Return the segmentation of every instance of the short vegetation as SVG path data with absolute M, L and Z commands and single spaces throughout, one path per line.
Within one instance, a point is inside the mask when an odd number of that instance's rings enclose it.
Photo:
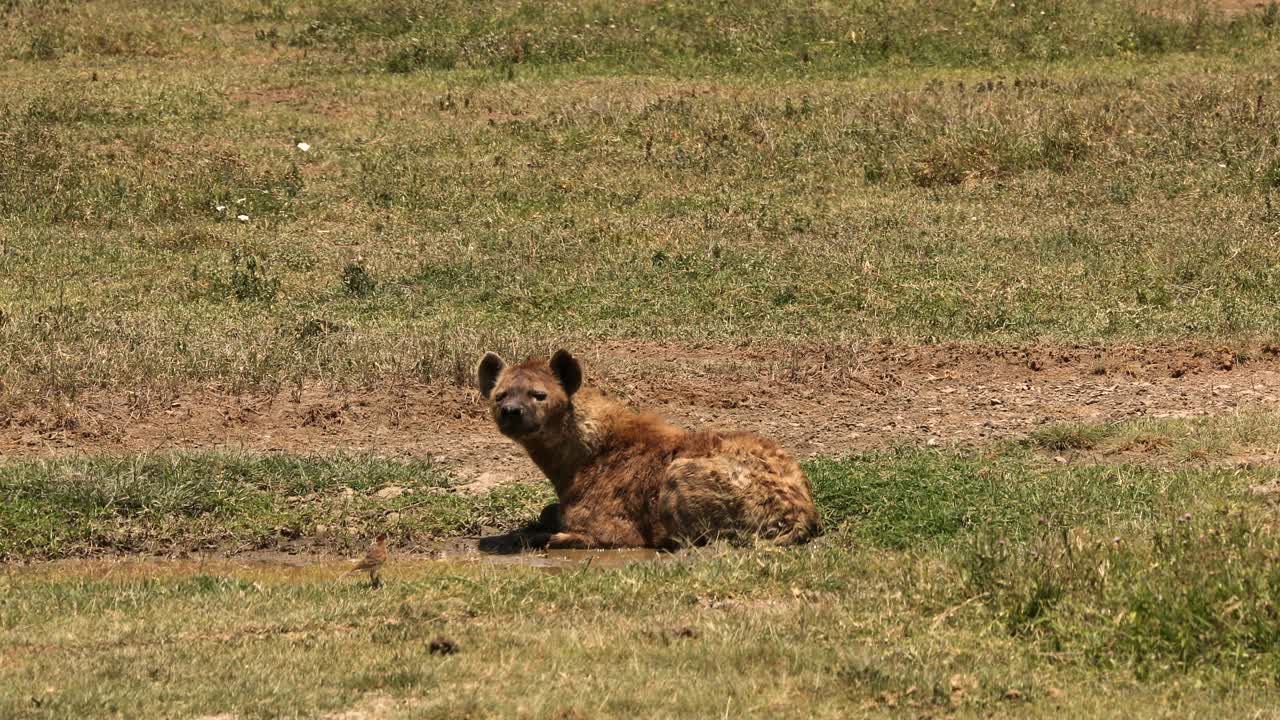
M 484 349 L 543 352 L 529 338 L 838 343 L 850 339 L 1008 343 L 1264 337 L 1276 332 L 1280 160 L 1274 138 L 1280 105 L 1269 62 L 1279 43 L 1275 6 L 1234 8 L 1203 2 L 646 3 L 278 2 L 72 3 L 20 1 L 4 5 L 0 39 L 7 70 L 0 84 L 0 395 L 9 405 L 129 384 L 165 391 L 199 381 L 268 389 L 302 381 L 464 380 L 458 371 Z M 295 331 L 312 318 L 351 329 L 316 341 Z
M 1101 0 L 773 2 L 464 2 L 460 0 L 5 0 L 0 13 L 0 424 L 20 425 L 30 408 L 69 408 L 99 392 L 141 411 L 197 385 L 230 394 L 327 384 L 466 383 L 481 349 L 513 356 L 612 339 L 842 348 L 861 342 L 1027 344 L 1273 341 L 1280 328 L 1280 91 L 1275 82 L 1280 16 L 1276 2 Z M 1274 416 L 1050 426 L 1021 441 L 964 449 L 902 448 L 806 461 L 828 532 L 803 548 L 702 548 L 616 569 L 581 564 L 552 573 L 501 557 L 436 560 L 451 538 L 495 534 L 535 520 L 550 490 L 520 483 L 473 495 L 431 460 L 319 451 L 310 455 L 194 451 L 0 460 L 0 717 L 993 717 L 1264 717 L 1280 704 L 1280 549 Z M 342 573 L 334 554 L 356 555 L 380 529 L 391 532 L 392 555 L 380 591 Z
M 1273 467 L 1243 471 L 1170 457 L 1166 467 L 1129 463 L 1060 463 L 1019 444 L 982 452 L 902 449 L 806 463 L 828 532 L 810 545 L 787 549 L 708 547 L 619 568 L 579 566 L 555 574 L 509 561 L 432 560 L 425 554 L 453 534 L 494 534 L 534 520 L 549 492 L 517 486 L 474 497 L 451 491 L 448 475 L 430 466 L 353 456 L 322 458 L 201 455 L 8 463 L 0 467 L 0 523 L 5 557 L 87 557 L 130 551 L 195 552 L 191 561 L 87 560 L 11 569 L 0 579 L 7 601 L 0 610 L 0 639 L 23 659 L 0 667 L 0 707 L 8 717 L 87 716 L 109 709 L 134 717 L 170 716 L 191 707 L 243 716 L 320 713 L 373 706 L 382 717 L 590 714 L 618 718 L 655 706 L 675 715 L 703 716 L 735 707 L 767 715 L 845 716 L 851 712 L 984 716 L 1005 708 L 1034 716 L 1106 714 L 1122 703 L 1136 716 L 1239 714 L 1274 706 L 1280 669 L 1280 546 L 1271 498 L 1280 481 Z M 391 529 L 393 550 L 384 588 L 373 592 L 352 576 L 339 580 L 342 563 L 307 553 L 286 566 L 222 560 L 200 553 L 218 547 L 357 552 L 382 528 Z M 1117 428 L 1175 437 L 1199 432 L 1244 437 L 1228 424 L 1180 422 Z M 90 669 L 76 664 L 90 642 L 99 661 Z M 1275 434 L 1253 435 L 1250 443 L 1273 444 Z M 441 655 L 441 636 L 457 653 Z

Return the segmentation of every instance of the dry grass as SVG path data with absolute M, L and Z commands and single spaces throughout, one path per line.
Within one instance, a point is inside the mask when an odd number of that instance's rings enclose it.
M 424 540 L 492 524 L 510 529 L 536 517 L 542 496 L 523 485 L 473 497 L 435 494 L 448 480 L 430 465 L 361 457 L 310 458 L 202 455 L 0 463 L 0 548 L 9 557 L 90 555 L 111 550 L 190 550 L 221 539 L 226 547 L 331 548 L 357 554 L 363 537 L 391 526 L 394 546 L 381 591 L 350 577 L 338 581 L 342 563 L 317 556 L 299 566 L 266 566 L 247 559 L 85 561 L 5 566 L 0 590 L 0 716 L 19 718 L 91 717 L 308 716 L 357 711 L 365 717 L 585 717 L 739 715 L 777 717 L 916 716 L 1100 716 L 1122 707 L 1133 717 L 1263 716 L 1275 704 L 1280 665 L 1280 542 L 1274 519 L 1276 465 L 1057 463 L 1012 443 L 973 451 L 896 450 L 807 462 L 827 531 L 820 540 L 796 549 L 708 547 L 622 568 L 583 567 L 550 574 L 532 567 L 404 557 Z M 1098 445 L 1136 433 L 1175 448 L 1183 438 L 1234 438 L 1240 448 L 1274 444 L 1273 417 L 1076 427 L 1053 436 L 1089 437 Z M 376 490 L 392 483 L 418 492 L 380 499 Z
M 430 561 L 393 555 L 381 591 L 338 576 L 342 564 L 328 560 L 287 568 L 233 561 L 92 561 L 9 568 L 0 581 L 7 602 L 0 606 L 0 713 L 17 719 L 125 714 L 131 717 L 323 715 L 349 711 L 368 717 L 588 717 L 741 715 L 774 717 L 919 716 L 1099 716 L 1122 706 L 1135 717 L 1248 715 L 1274 706 L 1280 649 L 1276 635 L 1277 539 L 1266 503 L 1247 492 L 1248 484 L 1275 474 L 1261 469 L 1239 474 L 1202 468 L 1169 473 L 1132 466 L 1056 466 L 1011 448 L 984 456 L 916 451 L 877 454 L 810 465 L 829 532 L 810 546 L 790 549 L 708 547 L 618 569 L 584 568 L 551 574 L 520 565 Z M 250 476 L 279 474 L 278 482 L 314 484 L 312 462 L 268 461 L 266 474 L 241 461 Z M 164 517 L 163 492 L 139 493 L 134 517 Z M 251 526 L 262 519 L 243 503 L 224 522 Z M 153 472 L 148 486 L 161 490 L 172 485 Z M 475 512 L 492 501 L 472 497 Z
M 1205 2 L 614 3 L 12 0 L 0 5 L 0 412 L 32 402 L 70 407 L 85 388 L 110 388 L 144 399 L 199 382 L 237 389 L 430 378 L 460 383 L 484 347 L 515 357 L 563 343 L 622 337 L 843 346 L 862 341 L 1092 342 L 1260 339 L 1280 331 L 1280 175 L 1276 5 L 1224 12 Z M 808 463 L 829 532 L 819 543 L 789 550 L 708 548 L 648 565 L 547 575 L 528 568 L 429 562 L 394 562 L 381 592 L 334 581 L 330 564 L 293 570 L 228 563 L 6 566 L 0 594 L 0 715 L 7 717 L 354 717 L 920 716 L 1263 716 L 1276 706 L 1279 658 L 1273 461 L 1224 469 L 1209 456 L 1274 456 L 1271 417 L 1050 428 L 1031 443 L 1074 460 L 1058 464 L 1021 445 L 946 452 L 905 449 Z M 306 458 L 188 454 L 0 463 L 0 552 L 8 559 L 306 544 L 348 551 L 396 511 L 396 547 L 532 518 L 544 495 L 523 485 L 469 498 L 442 492 L 449 480 L 430 464 L 362 457 Z M 384 500 L 375 491 L 390 482 L 419 492 Z
M 1146 419 L 1106 425 L 1089 424 L 1054 426 L 1034 433 L 1030 439 L 1031 445 L 1047 451 L 1072 455 L 1074 451 L 1086 457 L 1120 459 L 1153 464 L 1199 464 L 1266 467 L 1275 465 L 1280 458 L 1280 429 L 1273 414 L 1255 412 L 1199 419 Z
M 1122 706 L 1133 718 L 1250 716 L 1274 707 L 1276 692 L 1209 665 L 1138 682 L 1131 668 L 1099 665 L 1070 648 L 1054 650 L 1028 637 L 1009 634 L 953 569 L 929 558 L 864 550 L 854 553 L 815 549 L 789 553 L 705 554 L 659 565 L 551 576 L 520 567 L 403 563 L 391 569 L 382 591 L 334 581 L 336 567 L 298 571 L 210 563 L 198 575 L 172 574 L 162 565 L 112 566 L 58 570 L 0 578 L 8 597 L 1 636 L 8 650 L 1 671 L 0 706 L 8 717 L 265 717 L 291 715 L 318 717 L 709 717 L 874 717 L 1107 716 Z M 431 651 L 444 638 L 457 650 L 450 655 Z
M 969 339 L 984 342 L 1256 337 L 1276 332 L 1276 194 L 1280 173 L 1272 136 L 1280 106 L 1266 61 L 1274 47 L 1272 14 L 1152 14 L 1119 1 L 1058 5 L 1039 12 L 930 3 L 856 6 L 843 15 L 789 6 L 780 25 L 760 6 L 708 20 L 698 13 L 638 5 L 611 19 L 603 6 L 477 9 L 449 5 L 432 25 L 422 4 L 18 4 L 9 7 L 3 32 L 12 49 L 0 118 L 0 394 L 10 403 L 71 396 L 87 386 L 161 389 L 200 382 L 277 388 L 305 378 L 357 383 L 408 377 L 460 379 L 479 349 L 492 346 L 518 355 L 563 340 L 626 337 L 732 340 Z M 431 48 L 447 35 L 462 54 L 453 66 L 392 73 L 386 65 L 408 42 Z M 526 39 L 518 60 L 486 50 L 484 27 Z M 847 27 L 865 39 L 824 44 L 829 27 Z M 370 282 L 353 292 L 348 269 L 355 265 Z M 868 27 L 888 37 L 865 47 Z

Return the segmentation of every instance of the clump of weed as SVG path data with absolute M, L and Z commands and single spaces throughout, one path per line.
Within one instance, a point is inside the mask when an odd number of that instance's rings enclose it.
M 369 273 L 360 261 L 355 261 L 347 264 L 342 271 L 341 278 L 342 284 L 347 294 L 356 297 L 365 298 L 370 296 L 375 292 L 377 284 L 375 280 Z
M 865 182 L 869 185 L 876 185 L 884 182 L 889 178 L 890 173 L 882 157 L 876 157 L 868 160 L 863 167 L 863 177 Z
M 385 62 L 386 68 L 390 73 L 405 74 L 424 69 L 441 70 L 449 70 L 455 68 L 458 63 L 458 50 L 442 41 L 425 41 L 414 38 L 390 53 Z
M 995 156 L 1001 148 L 999 144 L 1006 141 L 999 137 L 969 139 L 943 138 L 936 141 L 910 165 L 910 175 L 912 182 L 919 187 L 926 188 L 959 184 L 965 181 L 994 177 L 999 174 L 1000 166 Z
M 280 38 L 279 28 L 273 27 L 267 30 L 259 29 L 255 31 L 255 39 L 260 42 L 268 43 L 272 49 L 277 48 Z
M 317 20 L 309 23 L 292 34 L 287 42 L 290 46 L 303 48 L 330 47 L 344 51 L 350 51 L 354 46 L 355 31 L 350 24 L 340 22 L 332 23 Z
M 213 285 L 214 293 L 222 297 L 229 297 L 241 302 L 271 302 L 275 300 L 280 286 L 280 280 L 269 273 L 264 263 L 255 255 L 243 252 L 238 249 L 232 252 L 229 261 L 229 272 L 224 276 L 215 277 Z
M 346 331 L 350 328 L 342 324 L 333 322 L 322 318 L 313 318 L 305 321 L 297 328 L 296 335 L 300 340 L 308 340 Z
M 66 41 L 64 32 L 58 28 L 42 27 L 35 30 L 28 39 L 27 55 L 32 59 L 39 60 L 55 60 L 63 54 Z
M 1060 452 L 1072 450 L 1086 450 L 1094 448 L 1111 433 L 1108 427 L 1102 425 L 1062 424 L 1035 431 L 1027 438 L 1033 446 L 1047 451 Z
M 1064 117 L 1043 127 L 1036 139 L 1022 139 L 1008 127 L 999 126 L 985 127 L 980 123 L 934 138 L 910 164 L 910 178 L 915 185 L 926 188 L 959 184 L 964 182 L 1016 176 L 1023 173 L 1044 170 L 1064 173 L 1086 157 L 1088 152 L 1087 129 L 1072 117 Z M 991 88 L 990 82 L 982 87 Z
M 1056 172 L 1066 172 L 1088 155 L 1085 129 L 1073 118 L 1068 117 L 1060 119 L 1042 130 L 1037 149 L 1037 156 L 1032 159 L 1031 165 L 1044 167 Z
M 1262 191 L 1267 192 L 1275 189 L 1280 188 L 1280 159 L 1272 159 L 1263 170 L 1260 177 Z

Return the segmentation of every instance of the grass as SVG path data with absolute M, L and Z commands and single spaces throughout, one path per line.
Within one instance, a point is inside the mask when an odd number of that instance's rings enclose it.
M 1082 464 L 1065 469 L 1019 456 L 1010 459 L 926 451 L 903 451 L 859 456 L 851 461 L 813 461 L 807 469 L 817 488 L 817 500 L 831 526 L 852 522 L 852 531 L 873 544 L 894 548 L 943 543 L 977 531 L 1001 538 L 1024 538 L 1054 527 L 1103 527 L 1128 533 L 1159 517 L 1176 517 L 1190 509 L 1221 508 L 1221 498 L 1239 486 L 1238 480 L 1229 469 L 1160 469 L 1137 465 Z
M 362 456 L 253 456 L 213 453 L 41 460 L 0 464 L 0 493 L 5 508 L 0 513 L 0 557 L 9 560 L 128 553 L 167 554 L 215 550 L 232 552 L 286 545 L 352 551 L 383 527 L 393 526 L 398 542 L 405 544 L 479 532 L 486 528 L 511 526 L 538 513 L 549 494 L 539 486 L 507 485 L 477 500 L 449 491 L 450 476 L 427 461 L 398 461 Z
M 1249 647 L 1274 632 L 1220 611 L 1231 606 L 1226 598 L 1204 610 L 1213 618 L 1199 638 L 1215 651 L 1188 664 L 1180 650 L 1153 642 L 1139 661 L 1123 643 L 1159 631 L 1161 618 L 1178 617 L 1181 607 L 1154 608 L 1139 601 L 1147 587 L 1125 590 L 1126 580 L 1159 581 L 1123 569 L 1114 573 L 1106 601 L 1091 602 L 1093 591 L 1080 592 L 1045 612 L 1069 638 L 1083 629 L 1081 641 L 1064 645 L 1005 629 L 1000 608 L 985 605 L 955 568 L 927 558 L 874 551 L 824 548 L 789 553 L 705 554 L 677 562 L 549 577 L 531 570 L 441 564 L 405 567 L 381 593 L 333 582 L 334 570 L 284 576 L 273 570 L 207 567 L 203 576 L 176 576 L 145 566 L 94 580 L 57 571 L 6 578 L 5 643 L 22 658 L 5 664 L 0 702 L 9 717 L 231 715 L 257 717 L 363 711 L 374 717 L 629 715 L 642 711 L 670 716 L 703 716 L 735 709 L 750 715 L 838 717 L 853 713 L 881 716 L 927 713 L 974 717 L 1003 712 L 1034 716 L 1068 713 L 1093 717 L 1123 705 L 1138 717 L 1248 715 L 1275 702 L 1273 658 Z M 430 643 L 443 635 L 457 645 L 455 655 L 431 653 Z M 74 672 L 67 663 L 91 652 L 98 661 Z M 1135 617 L 1128 626 L 1111 614 L 1132 607 Z M 1144 669 L 1146 662 L 1168 666 L 1162 673 Z
M 1028 447 L 1056 453 L 1081 454 L 1145 463 L 1214 462 L 1220 464 L 1248 465 L 1252 464 L 1267 465 L 1280 451 L 1280 432 L 1268 413 L 1241 413 L 1235 415 L 1196 419 L 1143 419 L 1111 424 L 1091 424 L 1083 423 L 1054 425 L 1032 433 L 1027 442 Z
M 421 380 L 463 382 L 483 348 L 514 356 L 611 338 L 833 347 L 837 358 L 863 342 L 1247 344 L 1279 333 L 1277 113 L 1277 4 L 1233 12 L 1208 2 L 613 3 L 11 0 L 0 5 L 0 423 L 22 421 L 25 405 L 72 409 L 87 390 L 125 395 L 137 405 L 199 384 L 228 392 Z M 1017 716 L 1262 717 L 1280 702 L 1274 417 L 1048 427 L 1025 441 L 967 450 L 897 449 L 807 462 L 828 532 L 800 549 L 709 547 L 630 567 L 560 572 L 405 556 L 453 536 L 514 527 L 535 518 L 548 490 L 516 485 L 471 497 L 432 462 L 336 453 L 309 457 L 200 452 L 0 461 L 0 717 L 256 717 Z M 119 556 L 290 549 L 352 554 L 387 527 L 396 553 L 382 591 L 369 591 L 324 560 L 297 569 L 225 560 L 167 561 Z
M 7 53 L 0 127 L 0 394 L 10 408 L 124 386 L 165 392 L 197 383 L 271 389 L 313 379 L 351 385 L 410 378 L 460 381 L 481 349 L 541 353 L 552 343 L 627 338 L 839 344 L 857 340 L 1019 342 L 1238 340 L 1275 335 L 1277 190 L 1280 180 L 1273 131 L 1279 106 L 1267 61 L 1277 48 L 1274 7 L 1228 15 L 1205 3 L 911 3 L 683 5 L 376 3 L 119 3 L 9 3 L 0 35 Z
M 1012 443 L 978 452 L 902 449 L 807 463 L 828 529 L 818 542 L 787 550 L 714 546 L 622 568 L 548 573 L 520 566 L 398 558 L 382 591 L 340 581 L 333 563 L 287 568 L 213 560 L 177 564 L 142 560 L 12 566 L 0 579 L 7 602 L 0 609 L 0 711 L 7 717 L 213 715 L 244 717 L 362 712 L 372 717 L 585 716 L 742 714 L 763 716 L 952 715 L 1098 716 L 1122 707 L 1137 717 L 1263 715 L 1277 700 L 1280 654 L 1277 626 L 1280 545 L 1270 504 L 1250 488 L 1276 482 L 1274 467 L 1233 470 L 1181 459 L 1170 465 L 1053 462 L 1027 446 Z M 479 523 L 513 526 L 537 516 L 537 495 L 437 496 L 425 507 L 367 497 L 369 491 L 390 483 L 425 490 L 448 482 L 432 468 L 370 458 L 265 458 L 188 455 L 139 461 L 137 473 L 122 472 L 116 461 L 10 462 L 3 467 L 5 537 L 22 536 L 10 519 L 42 512 L 70 530 L 102 521 L 105 506 L 116 520 L 173 533 L 154 547 L 183 547 L 200 537 L 204 517 L 213 514 L 227 527 L 270 526 L 278 516 L 248 498 L 310 493 L 311 517 L 402 509 L 392 534 L 397 547 Z M 199 506 L 174 489 L 197 485 L 200 498 L 237 492 L 247 500 Z M 369 521 L 344 541 L 319 541 L 347 551 L 381 524 Z M 1214 422 L 1162 422 L 1167 435 L 1188 434 Z M 92 537 L 49 554 L 83 554 Z M 455 644 L 456 654 L 432 652 L 442 637 Z M 78 472 L 97 478 L 98 493 L 87 492 Z M 292 540 L 268 532 L 262 545 L 287 545 Z M 120 493 L 121 478 L 137 476 L 133 490 Z M 334 492 L 345 485 L 357 490 L 355 500 Z
M 383 527 L 392 527 L 393 541 L 405 548 L 459 535 L 512 528 L 534 519 L 551 496 L 548 488 L 514 483 L 477 497 L 456 491 L 450 473 L 432 462 L 340 453 L 310 456 L 249 454 L 214 451 L 0 461 L 0 560 L 51 559 L 123 553 L 166 554 L 211 550 L 229 552 L 286 546 L 350 552 Z M 1157 518 L 1220 510 L 1270 480 L 1274 463 L 1264 461 L 1280 440 L 1271 414 L 1189 420 L 1139 420 L 1113 424 L 1072 424 L 1042 429 L 1024 442 L 1003 442 L 984 449 L 945 451 L 904 447 L 844 457 L 814 458 L 804 463 L 828 528 L 890 550 L 940 546 L 976 532 L 1023 540 L 1052 527 L 1138 529 Z M 1036 451 L 1059 451 L 1088 449 L 1084 461 L 1062 464 Z M 1247 468 L 1252 484 L 1241 480 L 1240 466 Z
M 1055 425 L 1035 431 L 1028 437 L 1031 444 L 1046 450 L 1055 451 L 1088 450 L 1096 448 L 1109 433 L 1109 429 L 1104 425 L 1081 423 Z

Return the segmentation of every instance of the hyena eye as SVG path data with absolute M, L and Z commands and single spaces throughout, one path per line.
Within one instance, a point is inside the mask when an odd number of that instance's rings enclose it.
M 506 398 L 508 393 L 505 391 L 494 394 L 494 400 L 497 402 L 502 402 Z
M 539 391 L 531 391 L 530 395 L 534 400 L 539 401 L 544 401 L 548 395 L 545 392 Z

